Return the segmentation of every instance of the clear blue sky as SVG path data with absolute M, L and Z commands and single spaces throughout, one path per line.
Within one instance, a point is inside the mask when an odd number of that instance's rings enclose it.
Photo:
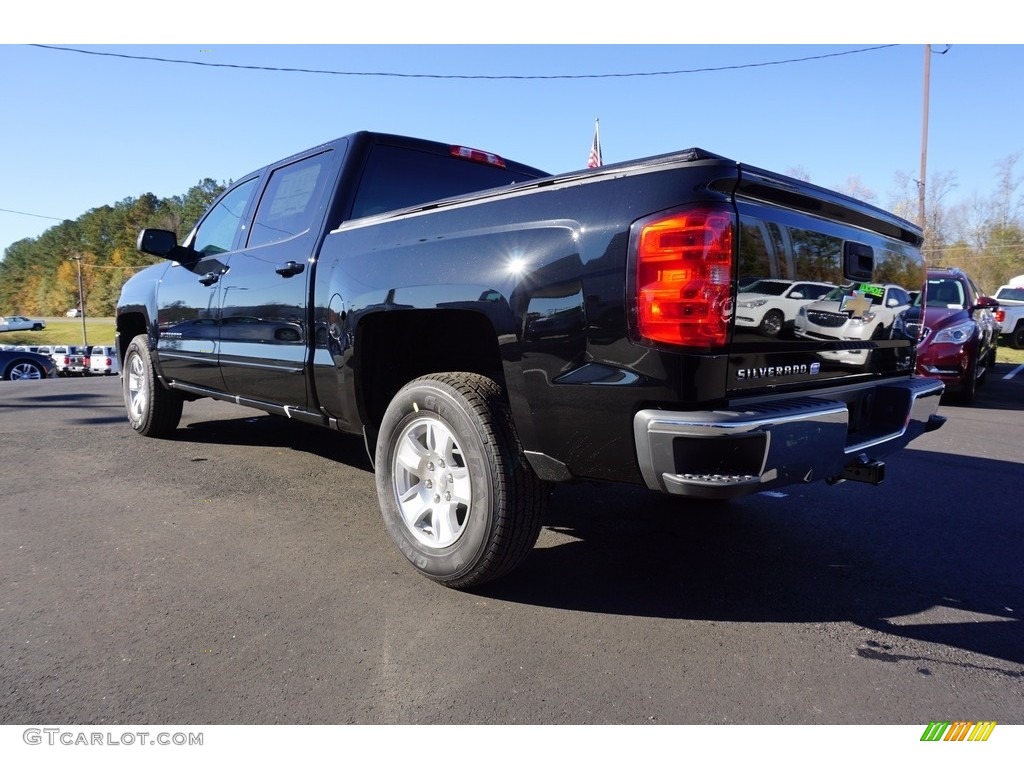
M 150 192 L 162 197 L 182 193 L 205 176 L 224 181 L 314 144 L 360 129 L 401 133 L 482 148 L 556 173 L 584 167 L 598 117 L 605 163 L 698 146 L 737 160 L 784 172 L 800 169 L 815 183 L 836 188 L 856 176 L 884 208 L 898 192 L 896 172 L 918 178 L 921 158 L 924 45 L 916 41 L 855 53 L 851 51 L 893 44 L 888 36 L 909 28 L 896 17 L 879 33 L 864 33 L 863 42 L 800 43 L 812 31 L 783 36 L 796 44 L 693 44 L 683 26 L 678 37 L 684 44 L 599 45 L 573 39 L 573 31 L 608 15 L 581 4 L 551 21 L 573 44 L 500 45 L 492 43 L 502 22 L 478 14 L 470 18 L 487 45 L 351 44 L 352 19 L 322 19 L 317 30 L 344 29 L 333 38 L 344 44 L 237 45 L 237 39 L 276 39 L 272 33 L 240 34 L 223 20 L 204 31 L 213 41 L 172 45 L 119 43 L 117 35 L 140 33 L 136 39 L 194 37 L 158 20 L 137 19 L 137 7 L 127 6 L 134 28 L 113 34 L 88 28 L 79 36 L 67 17 L 54 31 L 19 30 L 0 47 L 4 110 L 0 132 L 0 251 L 20 238 L 37 236 L 59 219 L 75 219 L 88 209 Z M 1024 149 L 1024 45 L 958 42 L 958 26 L 950 23 L 950 39 L 937 43 L 931 61 L 928 172 L 955 174 L 957 199 L 994 191 L 996 163 Z M 435 78 L 320 74 L 177 64 L 32 47 L 31 41 L 105 53 L 245 66 L 440 76 Z M 441 12 L 427 26 L 443 39 L 460 15 Z M 728 24 L 719 13 L 695 14 L 692 24 Z M 568 79 L 466 79 L 484 75 L 529 78 L 572 74 Z M 408 40 L 409 19 L 389 39 Z M 610 75 L 654 72 L 679 73 L 616 78 Z

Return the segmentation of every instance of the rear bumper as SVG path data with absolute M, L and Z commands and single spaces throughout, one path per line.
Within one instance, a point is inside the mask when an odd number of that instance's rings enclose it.
M 650 409 L 638 412 L 634 418 L 634 435 L 640 469 L 648 488 L 671 494 L 704 498 L 729 498 L 796 483 L 845 478 L 847 467 L 875 461 L 900 449 L 925 432 L 939 428 L 945 419 L 936 415 L 943 389 L 942 381 L 917 377 L 866 390 L 850 401 L 825 397 L 799 397 L 728 410 L 677 412 Z

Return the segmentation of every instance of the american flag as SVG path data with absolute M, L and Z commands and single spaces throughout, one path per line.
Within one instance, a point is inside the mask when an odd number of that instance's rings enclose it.
M 602 158 L 599 135 L 599 123 L 595 119 L 595 128 L 593 140 L 588 159 L 587 166 L 589 168 L 601 167 L 603 163 Z

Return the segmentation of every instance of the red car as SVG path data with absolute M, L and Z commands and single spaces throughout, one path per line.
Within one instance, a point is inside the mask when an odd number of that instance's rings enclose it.
M 996 362 L 997 327 L 994 314 L 998 302 L 982 293 L 967 274 L 956 268 L 928 269 L 925 295 L 916 297 L 914 305 L 904 316 L 909 333 L 919 333 L 921 339 L 917 352 L 917 374 L 942 379 L 947 391 L 963 404 L 973 403 L 977 385 L 984 383 L 988 372 Z

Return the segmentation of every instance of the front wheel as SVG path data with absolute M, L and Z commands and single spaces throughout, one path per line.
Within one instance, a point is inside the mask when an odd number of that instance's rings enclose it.
M 764 316 L 760 324 L 759 329 L 762 335 L 773 338 L 778 336 L 782 329 L 784 324 L 784 317 L 781 311 L 775 310 L 770 310 Z
M 978 360 L 976 359 L 970 363 L 964 377 L 963 385 L 955 400 L 962 405 L 972 405 L 976 397 L 978 380 L 977 375 Z
M 985 361 L 985 366 L 983 372 L 978 378 L 977 384 L 980 386 L 986 385 L 989 373 L 993 369 L 996 364 L 997 347 L 996 347 L 994 342 L 989 351 L 989 353 Z
M 3 378 L 13 381 L 22 380 L 38 380 L 46 377 L 45 371 L 37 363 L 30 361 L 18 361 L 7 372 Z
M 541 529 L 546 490 L 524 458 L 501 387 L 493 380 L 474 373 L 445 373 L 426 376 L 410 382 L 395 395 L 384 414 L 376 449 L 376 485 L 384 522 L 393 541 L 417 570 L 432 580 L 460 589 L 476 586 L 504 575 L 520 564 L 533 548 Z
M 148 346 L 147 336 L 143 334 L 135 337 L 129 344 L 125 353 L 125 374 L 122 380 L 123 394 L 129 423 L 134 430 L 140 434 L 151 437 L 164 436 L 177 428 L 182 413 L 183 399 L 179 393 L 164 388 L 157 378 L 151 351 Z

